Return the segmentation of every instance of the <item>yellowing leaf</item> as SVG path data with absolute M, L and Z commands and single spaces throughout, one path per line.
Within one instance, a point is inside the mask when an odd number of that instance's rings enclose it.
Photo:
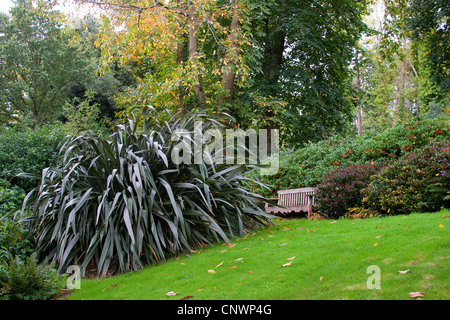
M 291 265 L 293 261 L 292 259 L 291 261 L 287 263 L 282 265 L 281 267 L 287 267 L 291 266 Z
M 288 261 L 290 261 L 295 259 L 295 256 L 294 256 L 290 258 L 285 259 Z
M 409 297 L 414 298 L 423 297 L 424 295 L 420 292 L 410 292 L 409 295 Z
M 222 261 L 222 262 L 218 264 L 215 268 L 218 268 L 223 265 L 224 261 Z
M 226 267 L 226 269 L 234 269 L 238 267 L 236 266 L 229 266 L 231 267 Z
M 322 281 L 324 278 L 324 276 L 321 276 L 319 280 Z
M 375 243 L 374 246 L 377 246 L 382 243 Z
M 442 224 L 439 225 L 440 228 L 444 228 L 444 225 Z

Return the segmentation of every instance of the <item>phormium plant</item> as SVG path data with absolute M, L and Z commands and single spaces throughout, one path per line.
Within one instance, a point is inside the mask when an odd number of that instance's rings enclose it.
M 193 247 L 221 240 L 229 241 L 227 237 L 240 235 L 257 226 L 263 226 L 270 222 L 269 217 L 262 208 L 263 198 L 249 191 L 250 180 L 243 175 L 252 168 L 247 165 L 209 164 L 174 164 L 171 160 L 171 153 L 175 144 L 171 139 L 176 129 L 193 133 L 195 120 L 203 120 L 203 130 L 221 127 L 219 122 L 201 115 L 188 115 L 181 117 L 174 115 L 168 121 L 160 123 L 154 119 L 152 127 L 145 123 L 141 128 L 133 122 L 118 126 L 116 131 L 107 139 L 88 135 L 75 136 L 65 147 L 64 159 L 60 165 L 43 170 L 39 185 L 25 197 L 22 214 L 30 213 L 28 220 L 35 235 L 37 252 L 41 256 L 47 256 L 56 263 L 59 271 L 65 271 L 68 266 L 74 263 L 80 264 L 82 271 L 93 268 L 102 275 L 115 271 L 122 272 L 140 269 L 143 265 L 159 261 L 183 252 L 189 252 Z

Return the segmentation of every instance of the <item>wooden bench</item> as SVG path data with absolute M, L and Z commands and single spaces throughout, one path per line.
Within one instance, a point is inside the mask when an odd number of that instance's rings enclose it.
M 278 198 L 269 198 L 269 200 L 277 201 L 277 206 L 270 206 L 266 202 L 265 209 L 267 213 L 280 214 L 285 214 L 293 212 L 298 212 L 303 211 L 308 213 L 308 219 L 311 219 L 313 205 L 316 203 L 314 197 L 317 192 L 317 188 L 308 187 L 304 188 L 283 190 L 278 190 Z

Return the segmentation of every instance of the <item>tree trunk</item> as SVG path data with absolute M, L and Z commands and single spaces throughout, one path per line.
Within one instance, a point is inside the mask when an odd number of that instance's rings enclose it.
M 356 71 L 356 76 L 357 96 L 357 125 L 358 135 L 361 136 L 362 134 L 362 109 L 361 102 L 359 96 L 360 90 L 361 92 L 360 76 L 360 72 L 359 59 L 358 55 L 359 53 L 357 49 L 356 51 L 355 65 Z
M 185 114 L 186 112 L 186 106 L 184 105 L 183 92 L 182 84 L 180 83 L 178 86 L 178 101 L 180 110 L 182 110 L 182 113 Z M 180 42 L 183 40 L 180 40 L 177 44 L 176 51 L 176 55 L 177 55 L 176 59 L 177 65 L 181 65 L 182 63 L 182 46 Z
M 219 105 L 226 103 L 228 104 L 226 111 L 229 115 L 231 111 L 229 106 L 233 100 L 234 86 L 236 75 L 237 58 L 239 54 L 239 45 L 237 41 L 238 33 L 241 26 L 240 26 L 239 22 L 240 8 L 239 9 L 240 2 L 236 0 L 234 4 L 233 14 L 230 26 L 229 42 L 229 46 L 226 53 L 225 60 L 225 66 L 224 71 L 222 77 L 222 87 L 224 91 L 220 96 L 218 102 Z
M 267 93 L 274 98 L 278 90 L 273 88 L 277 86 L 280 76 L 280 68 L 283 62 L 283 55 L 285 47 L 285 32 L 280 28 L 278 28 L 277 22 L 279 21 L 278 17 L 274 17 L 276 31 L 270 30 L 270 18 L 265 19 L 265 34 L 266 40 L 265 42 L 263 64 L 264 79 L 269 89 Z M 267 119 L 267 123 L 264 128 L 267 130 L 268 138 L 267 143 L 269 152 L 271 152 L 273 148 L 272 147 L 271 134 L 274 127 L 274 122 L 273 118 L 275 115 L 272 109 L 267 108 L 265 112 L 265 118 Z
M 198 66 L 198 38 L 196 34 L 197 30 L 197 22 L 194 13 L 191 14 L 189 25 L 189 53 L 190 61 L 194 74 L 196 81 L 194 85 L 194 91 L 199 103 L 200 107 L 206 107 L 206 101 L 203 89 L 201 82 L 201 77 Z

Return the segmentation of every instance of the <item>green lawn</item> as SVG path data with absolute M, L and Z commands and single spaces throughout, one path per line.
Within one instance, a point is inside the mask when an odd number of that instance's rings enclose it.
M 68 299 L 235 299 L 275 300 L 284 299 L 348 299 L 355 300 L 378 299 L 410 299 L 409 292 L 422 292 L 422 299 L 450 299 L 450 279 L 449 275 L 450 249 L 450 210 L 440 212 L 358 220 L 321 220 L 309 221 L 305 219 L 277 220 L 276 225 L 264 230 L 258 230 L 242 238 L 233 238 L 233 245 L 219 244 L 212 247 L 205 247 L 187 255 L 148 267 L 141 271 L 100 280 L 82 280 L 80 290 L 76 290 Z M 379 266 L 381 274 L 381 289 L 367 289 L 368 276 L 367 268 L 372 265 Z M 178 293 L 173 296 L 167 296 L 168 292 Z M 397 271 L 408 271 L 402 274 Z

